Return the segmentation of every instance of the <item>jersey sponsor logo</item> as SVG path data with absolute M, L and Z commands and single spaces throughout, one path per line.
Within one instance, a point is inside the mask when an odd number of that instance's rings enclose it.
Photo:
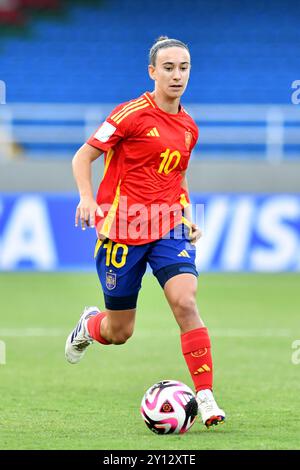
M 190 353 L 192 357 L 200 357 L 204 356 L 207 352 L 207 348 L 201 348 L 201 349 L 194 351 Z
M 146 135 L 148 136 L 159 137 L 160 135 L 156 127 L 153 127 Z
M 108 122 L 106 120 L 100 127 L 96 133 L 95 132 L 94 138 L 104 143 L 108 141 L 111 136 L 113 135 L 117 128 Z
M 185 145 L 188 151 L 189 149 L 190 151 L 190 148 L 192 140 L 192 133 L 189 131 L 185 131 Z
M 209 372 L 211 371 L 210 367 L 206 364 L 204 364 L 199 368 L 192 374 L 197 375 L 198 375 L 205 372 Z
M 113 290 L 116 286 L 116 273 L 106 272 L 106 286 L 108 290 Z

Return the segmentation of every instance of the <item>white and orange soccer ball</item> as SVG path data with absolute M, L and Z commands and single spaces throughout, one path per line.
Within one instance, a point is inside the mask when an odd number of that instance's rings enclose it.
M 141 414 L 148 428 L 155 433 L 160 434 L 182 434 L 188 431 L 195 421 L 198 411 L 198 407 L 196 397 L 192 390 L 186 385 L 178 381 L 170 380 L 165 380 L 155 384 L 147 390 L 142 400 L 141 407 Z

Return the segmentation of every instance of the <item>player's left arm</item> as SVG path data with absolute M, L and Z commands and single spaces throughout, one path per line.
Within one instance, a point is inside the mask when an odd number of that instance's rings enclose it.
M 192 244 L 194 244 L 201 238 L 202 234 L 201 230 L 200 229 L 197 224 L 193 223 L 192 218 L 192 214 L 191 207 L 190 203 L 184 210 L 184 216 L 188 219 L 191 224 L 191 229 L 190 240 Z M 186 171 L 181 171 L 182 177 L 182 181 L 181 185 L 183 189 L 185 189 L 188 194 L 189 192 Z

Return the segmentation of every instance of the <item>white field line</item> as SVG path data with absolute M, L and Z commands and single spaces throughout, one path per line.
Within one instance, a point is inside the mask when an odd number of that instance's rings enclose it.
M 0 329 L 0 338 L 3 337 L 57 337 L 64 336 L 68 333 L 67 330 L 60 329 L 56 328 L 37 328 L 31 327 L 33 328 L 6 328 Z
M 235 337 L 248 338 L 263 338 L 294 337 L 294 332 L 290 329 L 252 329 L 212 328 L 208 330 L 212 337 L 227 337 L 231 338 Z M 39 328 L 34 327 L 30 328 L 0 328 L 0 338 L 11 337 L 66 337 L 72 329 L 68 330 L 57 328 Z M 160 330 L 154 329 L 148 332 L 146 331 L 136 331 L 136 338 L 142 337 L 143 338 L 150 337 L 154 335 L 159 336 L 173 335 L 178 334 L 178 329 L 173 329 L 166 333 L 165 330 Z

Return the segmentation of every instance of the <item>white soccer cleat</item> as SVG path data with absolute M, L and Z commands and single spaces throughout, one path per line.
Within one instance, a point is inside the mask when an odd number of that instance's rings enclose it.
M 214 398 L 211 390 L 207 389 L 206 390 L 202 390 L 197 393 L 198 413 L 201 417 L 203 422 L 206 426 L 208 428 L 213 425 L 217 425 L 224 422 L 225 418 L 225 412 L 219 408 Z
M 98 307 L 93 306 L 91 307 L 86 307 L 83 312 L 78 323 L 73 331 L 71 332 L 66 341 L 65 350 L 65 356 L 68 362 L 72 364 L 76 364 L 81 360 L 85 353 L 87 348 L 93 341 L 91 337 L 88 332 L 87 326 L 87 322 L 90 317 L 100 313 Z

